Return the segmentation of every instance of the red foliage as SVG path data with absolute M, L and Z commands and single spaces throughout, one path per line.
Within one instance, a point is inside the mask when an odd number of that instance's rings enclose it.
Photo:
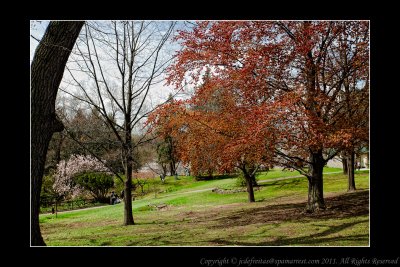
M 151 120 L 169 131 L 180 139 L 182 160 L 191 162 L 193 168 L 198 169 L 196 161 L 205 165 L 207 161 L 215 162 L 219 170 L 229 170 L 241 162 L 262 163 L 271 163 L 273 152 L 280 152 L 275 159 L 279 164 L 294 165 L 289 157 L 296 157 L 305 162 L 313 151 L 323 150 L 327 159 L 339 151 L 368 138 L 368 110 L 369 26 L 368 22 L 337 22 L 329 21 L 317 22 L 229 21 L 217 21 L 215 22 L 199 22 L 192 31 L 180 31 L 177 39 L 182 42 L 183 49 L 178 53 L 176 62 L 169 67 L 168 83 L 180 87 L 184 84 L 197 88 L 193 97 L 185 102 L 177 102 L 165 106 L 154 113 Z M 206 78 L 202 75 L 207 67 L 209 71 Z

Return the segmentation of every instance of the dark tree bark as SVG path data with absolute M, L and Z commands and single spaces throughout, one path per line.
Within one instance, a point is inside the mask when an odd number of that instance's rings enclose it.
M 253 183 L 251 176 L 246 175 L 245 177 L 246 181 L 246 185 L 248 194 L 248 201 L 251 202 L 255 202 L 254 192 Z
M 173 140 L 171 136 L 170 135 L 167 139 L 168 144 L 169 148 L 168 148 L 170 164 L 170 174 L 171 176 L 175 175 L 177 170 L 176 171 L 176 166 L 175 153 L 174 144 Z
M 60 139 L 59 139 L 57 144 L 55 156 L 55 160 L 57 163 L 61 161 L 61 149 L 63 141 L 64 140 L 62 135 L 60 135 Z
M 125 169 L 125 174 L 126 178 L 124 192 L 124 225 L 134 225 L 134 222 L 132 208 L 132 173 L 133 159 L 131 151 L 132 151 L 131 134 L 131 132 L 130 132 L 126 134 L 127 143 L 126 144 L 127 147 L 125 153 L 126 164 Z
M 308 191 L 308 202 L 306 208 L 307 212 L 313 212 L 317 210 L 324 209 L 326 208 L 324 201 L 323 194 L 323 168 L 325 164 L 323 156 L 322 149 L 317 150 L 310 147 L 310 161 L 311 161 L 309 173 L 307 177 L 309 182 Z M 321 118 L 321 111 L 317 107 L 317 102 L 316 97 L 318 92 L 316 88 L 317 70 L 314 62 L 312 50 L 306 54 L 305 67 L 307 96 L 306 108 L 315 118 Z M 307 28 L 310 26 L 310 22 L 304 22 L 304 27 Z
M 347 159 L 348 177 L 348 191 L 354 191 L 356 190 L 355 183 L 354 171 L 355 165 L 355 157 L 354 152 L 350 152 Z
M 56 118 L 55 109 L 55 101 L 59 85 L 63 76 L 66 63 L 84 22 L 72 22 L 52 21 L 47 28 L 45 33 L 36 50 L 31 66 L 31 196 L 31 246 L 44 246 L 45 243 L 41 235 L 39 223 L 40 197 L 45 160 L 49 143 L 54 132 L 58 132 L 63 130 L 63 124 Z
M 343 168 L 343 174 L 347 175 L 348 173 L 347 159 L 345 156 L 342 160 Z
M 256 174 L 256 169 L 258 169 L 258 167 L 256 166 L 252 166 L 254 167 L 250 168 L 249 173 L 252 184 L 253 187 L 258 186 L 258 183 L 257 182 L 255 172 Z
M 310 164 L 310 174 L 311 175 L 307 176 L 309 182 L 308 193 L 308 202 L 306 210 L 309 212 L 313 212 L 317 210 L 324 209 L 326 208 L 323 196 L 323 169 L 325 162 L 323 158 L 322 150 L 320 150 L 315 153 L 312 153 L 310 156 L 312 164 Z
M 255 186 L 259 186 L 258 185 L 255 175 L 252 175 L 251 178 L 252 183 L 253 187 Z
M 174 176 L 176 172 L 175 167 L 175 165 L 173 161 L 171 160 L 169 164 L 170 166 L 170 175 L 173 176 Z
M 165 179 L 165 176 L 167 176 L 167 165 L 163 163 L 160 164 L 162 169 L 162 174 Z
M 246 185 L 248 196 L 248 201 L 251 202 L 255 202 L 254 191 L 253 185 L 253 181 L 252 176 L 254 176 L 254 175 L 249 173 L 249 172 L 244 165 L 241 169 L 244 175 L 244 177 L 246 181 Z

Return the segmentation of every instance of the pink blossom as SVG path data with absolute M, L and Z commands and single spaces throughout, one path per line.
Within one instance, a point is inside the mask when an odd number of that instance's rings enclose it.
M 100 161 L 94 157 L 89 155 L 72 155 L 68 161 L 63 160 L 59 162 L 55 175 L 55 181 L 53 185 L 53 188 L 58 195 L 68 195 L 70 194 L 73 198 L 77 196 L 82 193 L 83 189 L 77 185 L 73 182 L 73 178 L 77 175 L 84 172 L 105 172 L 111 174 L 103 162 Z

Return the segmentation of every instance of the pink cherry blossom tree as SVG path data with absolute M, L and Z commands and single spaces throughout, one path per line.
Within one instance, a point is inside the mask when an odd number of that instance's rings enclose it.
M 72 155 L 67 161 L 63 160 L 57 165 L 57 169 L 55 173 L 55 180 L 53 186 L 54 190 L 58 196 L 65 196 L 70 195 L 74 198 L 81 194 L 84 189 L 74 182 L 74 177 L 85 172 L 104 172 L 111 175 L 108 169 L 105 165 L 105 162 L 102 162 L 94 157 L 90 155 Z

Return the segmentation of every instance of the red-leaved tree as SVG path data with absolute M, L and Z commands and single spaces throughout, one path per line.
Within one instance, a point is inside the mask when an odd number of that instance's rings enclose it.
M 222 129 L 225 124 L 241 134 L 233 134 L 231 140 L 224 148 L 242 158 L 243 151 L 255 151 L 261 148 L 267 150 L 273 148 L 275 156 L 275 164 L 292 168 L 297 170 L 308 178 L 309 186 L 307 210 L 312 211 L 325 208 L 323 193 L 323 168 L 327 161 L 368 134 L 368 128 L 358 123 L 366 114 L 356 107 L 361 98 L 355 97 L 368 83 L 369 55 L 369 23 L 364 21 L 324 21 L 320 22 L 296 21 L 218 21 L 214 22 L 198 22 L 192 30 L 180 31 L 178 38 L 184 48 L 178 52 L 176 61 L 169 69 L 169 83 L 179 88 L 184 84 L 188 86 L 198 86 L 203 80 L 205 67 L 210 69 L 206 86 L 201 86 L 189 103 L 206 102 L 216 98 L 223 99 L 225 108 L 216 113 L 218 120 L 211 121 L 213 112 L 203 110 L 201 115 L 213 131 L 222 135 L 230 131 Z M 351 80 L 354 93 L 346 95 L 347 85 Z M 348 101 L 353 102 L 351 110 L 345 108 Z
M 250 105 L 242 105 L 243 98 L 233 90 L 229 90 L 222 87 L 216 90 L 210 95 L 208 86 L 213 84 L 208 79 L 198 88 L 192 98 L 186 101 L 172 101 L 156 110 L 149 118 L 149 122 L 153 123 L 159 134 L 172 136 L 176 142 L 180 160 L 185 164 L 190 164 L 191 170 L 195 175 L 206 175 L 211 176 L 216 172 L 230 172 L 236 169 L 241 171 L 246 181 L 249 202 L 255 202 L 253 186 L 255 181 L 255 174 L 260 165 L 271 165 L 274 148 L 273 135 L 265 129 L 261 131 L 252 130 L 252 136 L 248 135 L 250 129 L 255 129 L 258 125 L 253 118 L 257 107 Z

